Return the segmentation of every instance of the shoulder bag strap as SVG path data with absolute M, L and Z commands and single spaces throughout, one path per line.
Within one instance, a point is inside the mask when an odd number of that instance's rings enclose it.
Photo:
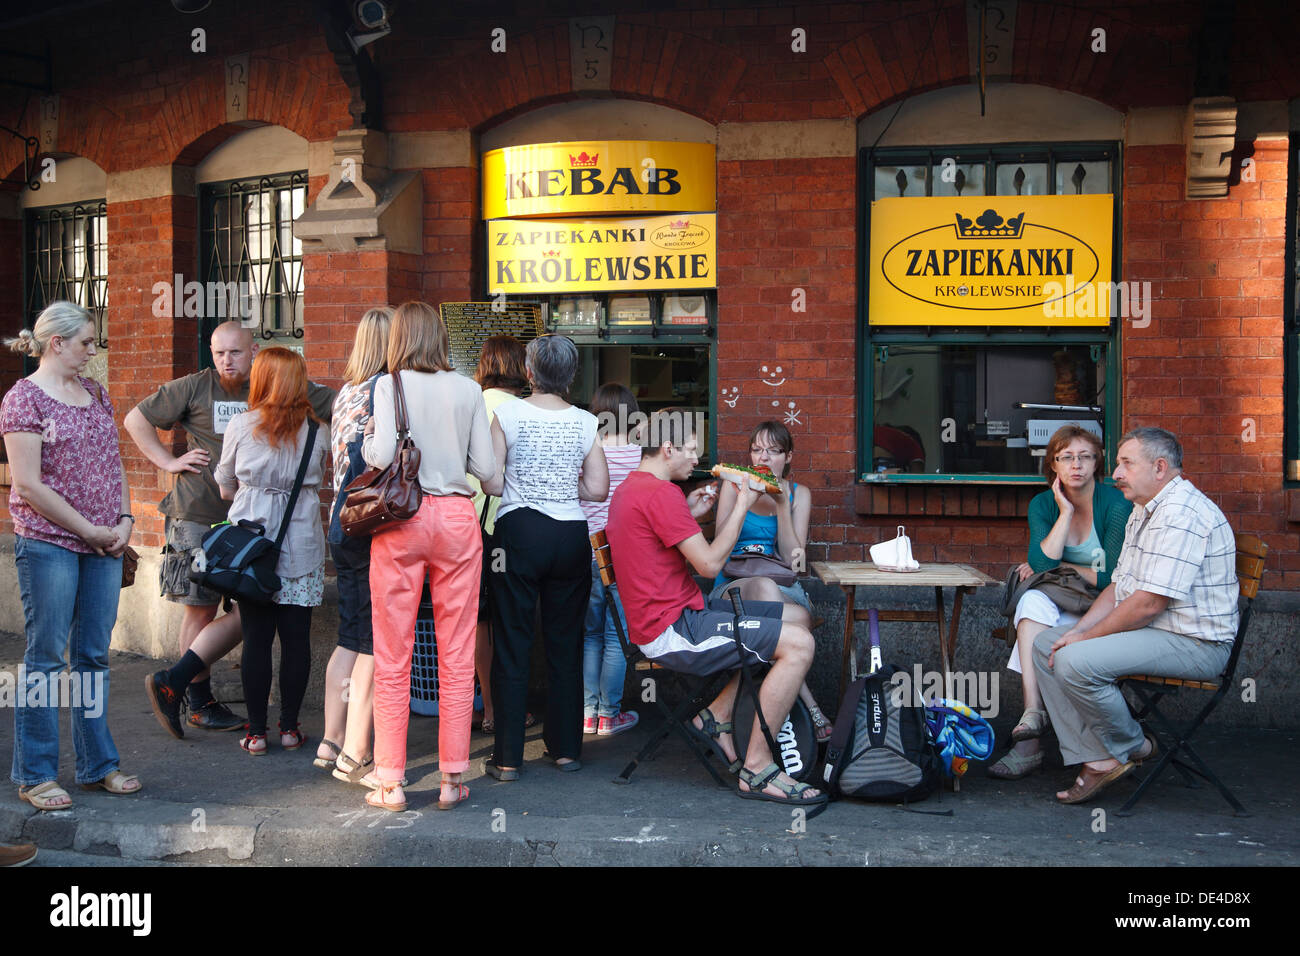
M 399 445 L 409 435 L 409 422 L 403 388 L 401 383 L 400 372 L 392 372 L 392 376 L 394 383 L 393 396 L 394 394 L 395 424 L 397 435 L 397 441 Z
M 318 427 L 316 420 L 308 417 L 308 431 L 302 458 L 300 462 L 291 493 L 275 542 L 276 551 L 280 549 L 290 523 L 309 463 Z

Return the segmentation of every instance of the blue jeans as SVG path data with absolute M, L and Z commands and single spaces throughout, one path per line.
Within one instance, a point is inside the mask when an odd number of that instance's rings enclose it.
M 620 712 L 625 679 L 626 661 L 619 640 L 613 615 L 617 613 L 626 634 L 626 620 L 618 596 L 616 583 L 607 590 L 602 582 L 597 564 L 592 560 L 592 587 L 586 617 L 583 658 L 584 718 L 617 716 Z
M 109 645 L 118 607 L 122 570 L 122 558 L 79 553 L 42 541 L 15 535 L 15 558 L 25 618 L 26 649 L 23 664 L 24 676 L 16 686 L 14 754 L 10 779 L 24 787 L 57 779 L 59 755 L 59 702 L 70 706 L 77 783 L 95 783 L 119 768 L 119 756 L 108 727 Z M 70 649 L 71 674 L 65 677 L 66 657 Z

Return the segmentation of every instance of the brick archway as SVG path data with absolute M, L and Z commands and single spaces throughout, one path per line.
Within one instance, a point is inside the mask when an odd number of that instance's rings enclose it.
M 1013 44 L 1013 71 L 1003 79 L 1015 83 L 1040 85 L 1083 95 L 1119 110 L 1186 99 L 1192 95 L 1184 67 L 1174 65 L 1196 45 L 1196 23 L 1168 23 L 1140 9 L 1127 11 L 1124 20 L 1103 12 L 1070 7 L 1026 4 L 1018 7 Z M 972 83 L 965 4 L 955 4 L 940 10 L 903 14 L 882 25 L 868 27 L 829 53 L 822 61 L 857 119 L 895 101 L 946 86 Z M 1149 82 L 1151 62 L 1168 62 L 1169 83 Z M 1106 52 L 1092 52 L 1093 30 L 1105 30 Z M 1138 70 L 1144 70 L 1144 83 L 1133 82 Z
M 647 101 L 685 112 L 717 125 L 745 71 L 748 62 L 734 51 L 700 37 L 661 27 L 619 22 L 616 27 L 609 94 L 622 98 Z M 448 72 L 456 77 L 455 97 L 466 126 L 479 131 L 530 109 L 583 96 L 585 92 L 573 90 L 567 67 L 570 51 L 567 26 L 541 28 L 512 39 L 503 57 L 504 65 L 497 84 L 481 84 L 482 56 L 462 56 Z

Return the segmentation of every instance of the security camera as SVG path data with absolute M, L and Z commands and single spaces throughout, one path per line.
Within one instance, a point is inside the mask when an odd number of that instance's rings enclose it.
M 353 18 L 358 27 L 366 31 L 378 30 L 386 26 L 388 22 L 389 12 L 389 5 L 381 0 L 357 0 L 353 6 Z
M 354 52 L 358 52 L 363 47 L 391 33 L 391 25 L 388 23 L 393 4 L 384 0 L 356 0 L 352 8 L 353 25 L 346 31 L 348 40 Z

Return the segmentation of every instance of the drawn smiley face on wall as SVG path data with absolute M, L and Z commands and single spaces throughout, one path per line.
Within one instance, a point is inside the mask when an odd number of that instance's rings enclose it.
M 779 365 L 772 368 L 764 364 L 761 368 L 761 381 L 766 385 L 773 387 L 777 387 L 783 384 L 786 380 L 783 376 L 783 369 Z M 779 379 L 775 381 L 768 379 Z

